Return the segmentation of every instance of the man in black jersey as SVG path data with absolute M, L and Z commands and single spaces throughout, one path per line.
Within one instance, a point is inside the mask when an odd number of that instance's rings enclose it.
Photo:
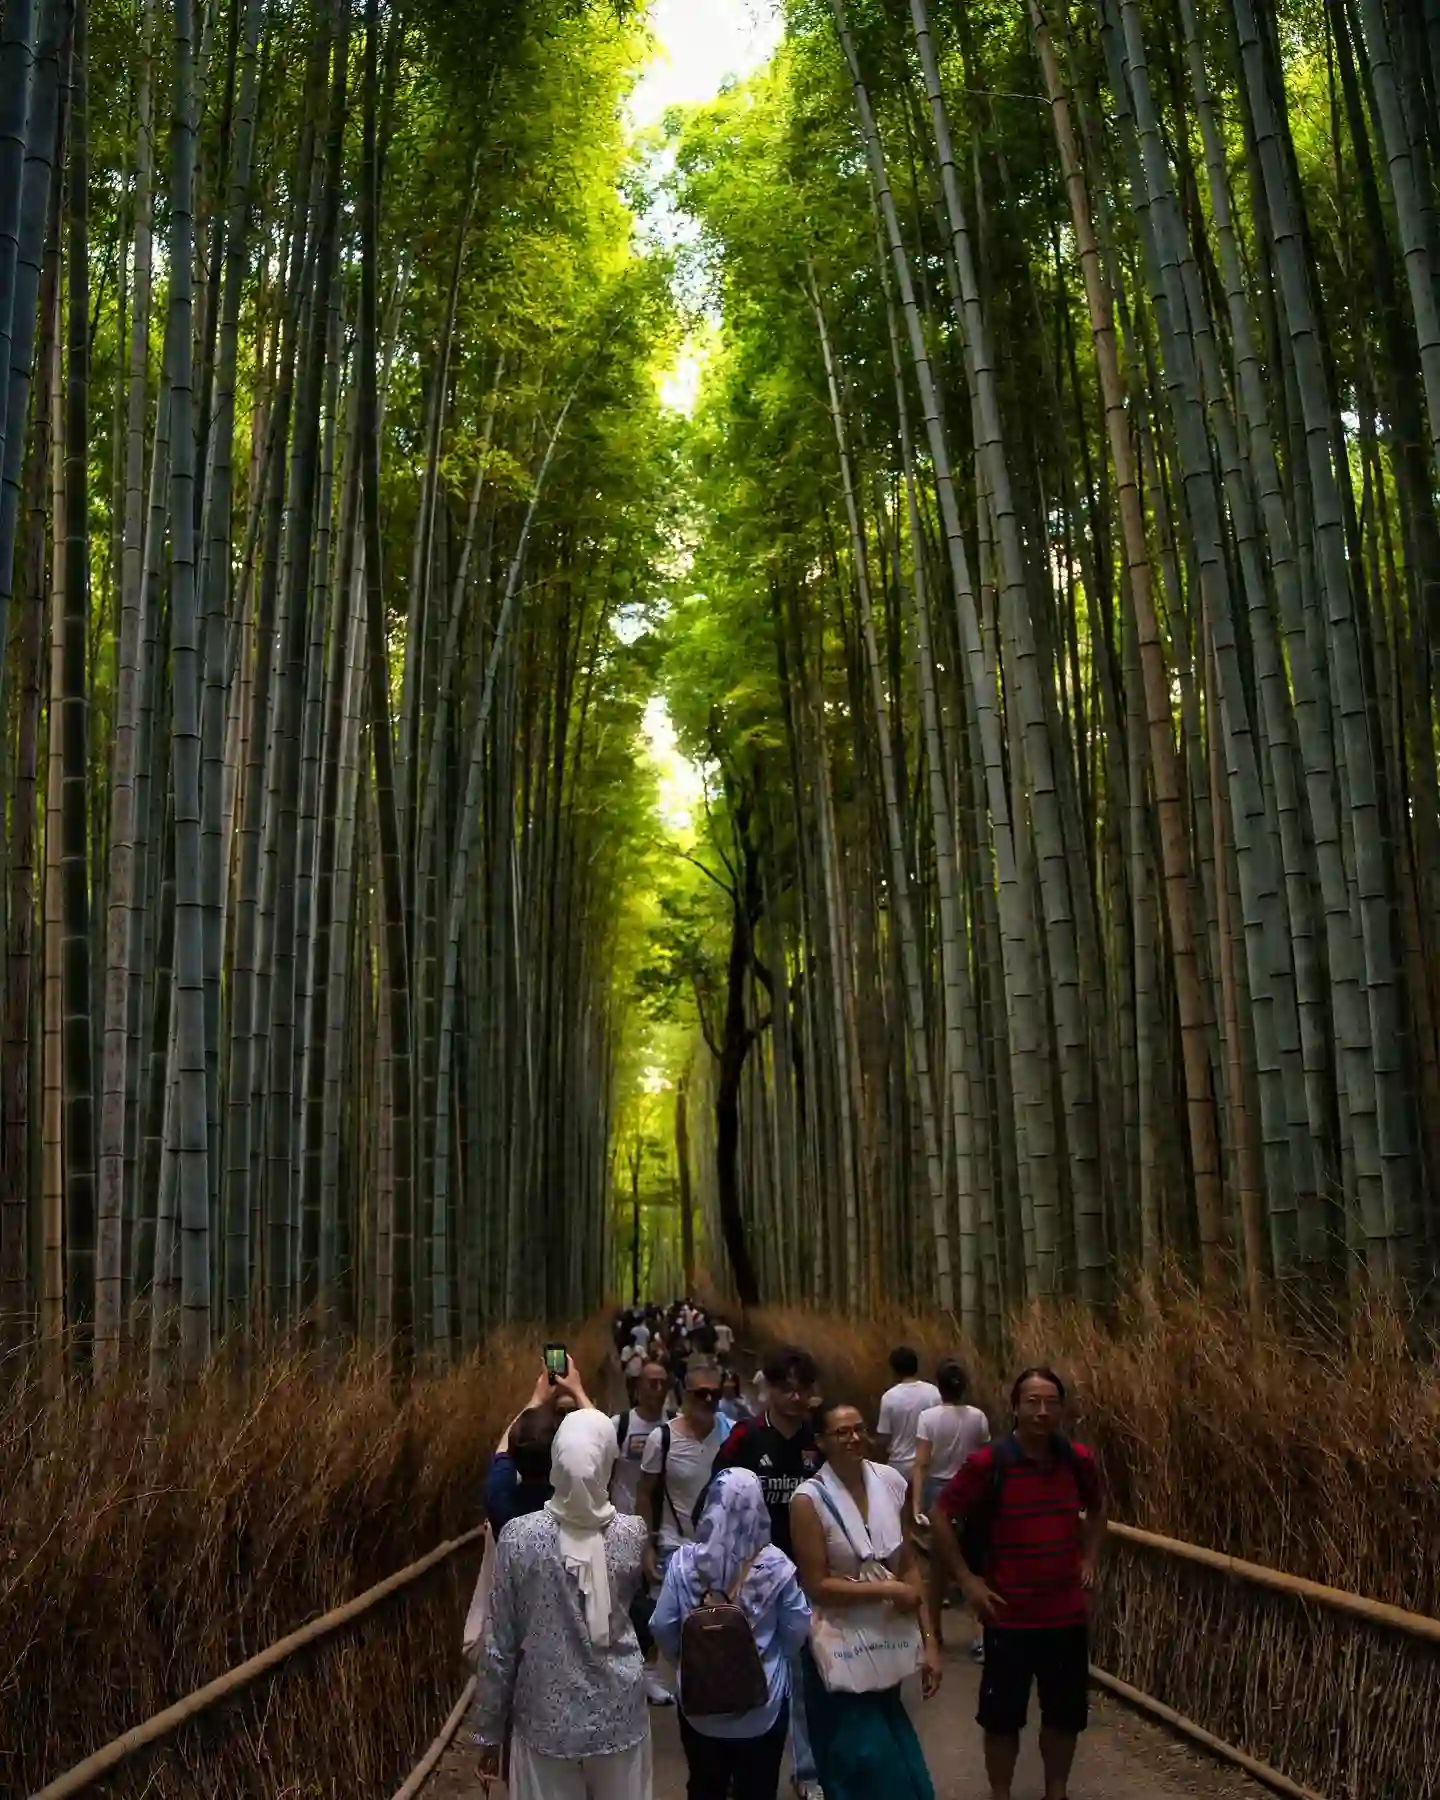
M 791 1555 L 790 1500 L 800 1483 L 817 1473 L 824 1461 L 811 1421 L 819 1373 L 813 1357 L 800 1347 L 786 1346 L 771 1354 L 762 1367 L 769 1400 L 760 1416 L 739 1422 L 716 1455 L 713 1474 L 730 1467 L 748 1469 L 760 1479 L 770 1517 L 772 1542 L 787 1555 Z M 798 1666 L 792 1670 L 791 1726 L 795 1792 L 804 1800 L 819 1793 L 803 1708 L 803 1679 Z

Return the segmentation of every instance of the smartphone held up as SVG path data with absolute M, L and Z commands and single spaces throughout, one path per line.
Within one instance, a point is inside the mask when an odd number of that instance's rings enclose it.
M 547 1343 L 544 1348 L 544 1364 L 552 1385 L 567 1373 L 569 1363 L 568 1352 L 565 1345 L 560 1343 Z

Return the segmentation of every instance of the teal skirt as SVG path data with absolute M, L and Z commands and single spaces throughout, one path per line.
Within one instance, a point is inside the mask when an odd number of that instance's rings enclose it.
M 806 1715 L 818 1780 L 827 1800 L 934 1800 L 934 1789 L 915 1730 L 903 1703 L 900 1687 L 868 1694 L 831 1693 L 824 1685 L 807 1646 L 800 1656 L 804 1671 Z

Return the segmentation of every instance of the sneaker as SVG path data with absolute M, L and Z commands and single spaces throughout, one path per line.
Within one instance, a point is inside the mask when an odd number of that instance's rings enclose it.
M 975 1639 L 969 1647 L 969 1653 L 971 1660 L 979 1664 L 983 1664 L 985 1657 L 985 1652 L 983 1639 Z
M 644 1683 L 647 1703 L 654 1706 L 671 1706 L 676 1704 L 676 1697 L 659 1678 L 647 1674 Z

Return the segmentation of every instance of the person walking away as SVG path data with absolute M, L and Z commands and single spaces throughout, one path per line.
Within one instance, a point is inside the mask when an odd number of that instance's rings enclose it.
M 790 1507 L 793 1497 L 802 1482 L 817 1474 L 824 1461 L 811 1421 L 819 1372 L 813 1357 L 799 1346 L 783 1346 L 769 1355 L 760 1376 L 767 1399 L 756 1416 L 737 1425 L 715 1460 L 717 1469 L 748 1469 L 759 1478 L 770 1519 L 772 1543 L 793 1559 Z M 791 1742 L 794 1787 L 801 1800 L 815 1800 L 817 1776 L 807 1725 L 804 1684 L 798 1664 L 792 1671 Z
M 819 1410 L 818 1441 L 826 1460 L 820 1473 L 797 1488 L 790 1509 L 794 1552 L 801 1583 L 818 1617 L 844 1632 L 847 1610 L 859 1607 L 893 1613 L 896 1633 L 906 1620 L 918 1620 L 922 1692 L 927 1700 L 939 1691 L 942 1667 L 928 1616 L 924 1586 L 905 1524 L 906 1485 L 894 1469 L 866 1458 L 867 1436 L 862 1414 L 850 1404 L 831 1402 Z M 826 1685 L 815 1656 L 808 1648 L 801 1656 L 811 1741 L 825 1800 L 934 1800 L 934 1789 L 914 1727 L 904 1707 L 899 1682 L 867 1692 L 833 1691 Z
M 610 1496 L 619 1512 L 639 1517 L 638 1497 L 645 1448 L 654 1429 L 664 1421 L 668 1394 L 668 1374 L 662 1366 L 646 1361 L 637 1378 L 633 1407 L 614 1418 L 618 1454 L 611 1480 Z M 647 1701 L 653 1705 L 672 1705 L 675 1698 L 656 1673 L 650 1623 L 654 1600 L 647 1580 L 637 1594 L 630 1614 L 646 1665 L 644 1680 Z
M 770 1518 L 759 1479 L 746 1469 L 721 1470 L 711 1481 L 694 1542 L 681 1545 L 669 1563 L 652 1624 L 658 1644 L 680 1671 L 680 1727 L 688 1768 L 688 1800 L 775 1800 L 787 1735 L 792 1662 L 810 1633 L 811 1611 L 790 1558 L 772 1544 Z M 709 1600 L 722 1597 L 740 1609 L 751 1633 L 763 1676 L 764 1701 L 742 1711 L 716 1711 L 696 1693 L 688 1700 L 685 1622 Z M 692 1667 L 691 1682 L 703 1674 L 714 1681 L 714 1669 Z M 735 1658 L 726 1674 L 734 1681 L 743 1671 Z
M 642 1520 L 617 1513 L 607 1494 L 618 1447 L 610 1418 L 589 1407 L 567 1416 L 556 1433 L 552 1458 L 553 1495 L 542 1511 L 512 1522 L 497 1543 L 495 1577 L 472 1711 L 472 1733 L 482 1748 L 481 1775 L 486 1787 L 501 1774 L 503 1746 L 508 1739 L 510 1800 L 652 1800 L 650 1733 L 642 1682 L 642 1660 L 628 1613 L 642 1576 L 647 1534 Z
M 719 1370 L 698 1363 L 687 1372 L 680 1411 L 672 1421 L 657 1426 L 650 1434 L 642 1458 L 642 1472 L 637 1495 L 637 1510 L 650 1527 L 650 1547 L 647 1553 L 647 1576 L 655 1582 L 662 1580 L 666 1564 L 681 1543 L 695 1538 L 695 1505 L 709 1481 L 717 1455 L 731 1428 L 718 1412 L 721 1393 Z
M 723 1370 L 729 1370 L 730 1360 L 734 1347 L 734 1330 L 726 1321 L 722 1320 L 715 1323 L 715 1350 Z
M 939 1387 L 919 1377 L 919 1357 L 911 1347 L 902 1345 L 890 1352 L 889 1365 L 897 1380 L 882 1396 L 876 1431 L 877 1447 L 883 1450 L 890 1465 L 902 1475 L 908 1490 L 916 1454 L 918 1420 L 924 1411 L 941 1403 Z
M 1050 1368 L 1038 1367 L 1024 1370 L 1012 1387 L 1013 1434 L 970 1457 L 939 1496 L 931 1516 L 936 1545 L 984 1625 L 984 1672 L 976 1721 L 982 1727 L 991 1800 L 1010 1800 L 1021 1732 L 1026 1724 L 1031 1685 L 1037 1686 L 1041 1716 L 1040 1747 L 1045 1776 L 1045 1800 L 1065 1800 L 1079 1734 L 1088 1722 L 1089 1654 L 1089 1601 L 1106 1520 L 1106 1498 L 1098 1467 L 1089 1450 L 1064 1435 L 1065 1385 Z
M 941 1396 L 940 1403 L 921 1414 L 916 1426 L 916 1452 L 911 1481 L 912 1505 L 918 1527 L 929 1528 L 932 1504 L 970 1455 L 990 1441 L 989 1421 L 983 1411 L 964 1402 L 969 1380 L 963 1366 L 956 1358 L 947 1358 L 938 1365 L 935 1378 Z M 937 1644 L 943 1649 L 943 1608 L 951 1583 L 945 1559 L 931 1551 L 929 1603 Z M 970 1653 L 977 1660 L 983 1659 L 983 1640 L 978 1622 Z

